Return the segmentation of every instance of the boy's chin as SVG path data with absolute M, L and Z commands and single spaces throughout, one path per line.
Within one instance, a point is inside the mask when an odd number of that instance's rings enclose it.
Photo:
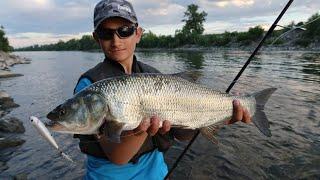
M 125 56 L 107 56 L 114 61 L 115 61 L 119 63 L 127 61 L 129 58 Z

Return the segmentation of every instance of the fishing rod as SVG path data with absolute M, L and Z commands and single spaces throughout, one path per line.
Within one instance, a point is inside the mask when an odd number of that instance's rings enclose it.
M 278 23 L 287 10 L 290 6 L 294 0 L 289 0 L 288 2 L 277 18 L 269 29 L 268 31 L 255 49 L 242 68 L 234 79 L 229 86 L 226 91 L 226 93 L 229 93 L 232 88 L 238 80 L 251 61 L 260 49 L 262 45 L 268 37 L 269 37 L 276 27 Z M 180 161 L 187 151 L 191 146 L 200 133 L 200 130 L 197 130 L 195 135 L 194 135 L 192 139 L 181 154 L 180 155 L 170 170 L 167 174 L 164 179 L 167 179 L 172 173 L 177 166 Z

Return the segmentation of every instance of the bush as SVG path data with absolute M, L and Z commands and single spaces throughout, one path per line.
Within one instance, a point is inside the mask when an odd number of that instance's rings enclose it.
M 295 44 L 300 46 L 305 47 L 309 46 L 311 40 L 307 39 L 299 39 L 295 41 Z
M 317 14 L 312 15 L 305 24 L 308 24 L 304 27 L 306 27 L 307 31 L 305 31 L 304 36 L 306 38 L 315 40 L 316 39 L 320 40 L 320 17 L 319 13 L 315 13 Z

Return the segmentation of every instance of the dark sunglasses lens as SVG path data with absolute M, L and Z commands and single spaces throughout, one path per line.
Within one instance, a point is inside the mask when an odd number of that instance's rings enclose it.
M 127 37 L 131 36 L 134 32 L 135 31 L 135 27 L 131 26 L 133 27 L 122 26 L 124 27 L 120 27 L 118 30 L 117 28 L 117 32 L 119 36 L 124 38 Z
M 107 40 L 111 40 L 113 37 L 115 32 L 119 37 L 120 38 L 126 38 L 130 36 L 134 33 L 135 29 L 135 27 L 134 26 L 128 27 L 129 26 L 124 26 L 115 30 L 107 29 L 101 29 L 97 30 L 97 34 L 100 39 Z
M 105 30 L 99 30 L 98 29 L 97 34 L 100 39 L 107 40 L 111 40 L 113 37 L 114 32 L 113 31 Z

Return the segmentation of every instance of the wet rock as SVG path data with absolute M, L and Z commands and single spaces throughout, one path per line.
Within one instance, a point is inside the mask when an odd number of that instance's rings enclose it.
M 6 110 L 10 108 L 20 107 L 19 106 L 19 105 L 15 103 L 14 102 L 12 98 L 7 93 L 3 91 L 0 91 L 0 109 L 2 110 Z
M 11 133 L 24 133 L 25 131 L 25 129 L 22 122 L 18 119 L 13 117 L 7 117 L 0 119 L 0 132 Z
M 0 91 L 0 99 L 3 98 L 9 98 L 10 97 L 9 94 L 8 94 L 4 91 Z
M 19 56 L 14 55 L 6 53 L 2 51 L 0 51 L 0 69 L 4 70 L 8 70 L 9 68 L 10 67 L 16 64 L 30 64 L 31 61 L 28 59 L 19 57 Z
M 0 70 L 0 78 L 8 78 L 13 77 L 24 76 L 21 74 L 13 73 L 7 70 Z
M 23 173 L 19 174 L 18 174 L 14 176 L 14 180 L 27 180 L 28 178 L 27 179 L 27 174 Z
M 27 174 L 23 173 L 16 175 L 3 175 L 5 176 L 0 175 L 0 179 L 3 180 L 27 180 L 28 178 L 27 179 Z
M 18 56 L 9 54 L 2 51 L 0 51 L 0 78 L 6 78 L 13 77 L 22 76 L 22 74 L 18 74 L 10 72 L 9 66 L 10 67 L 16 64 L 30 64 L 31 60 L 24 58 L 22 58 Z
M 6 164 L 5 162 L 0 161 L 0 172 L 4 171 L 9 168 Z M 1 180 L 1 175 L 0 178 Z
M 5 111 L 2 111 L 0 108 L 0 118 L 6 115 Z
M 10 138 L 8 137 L 3 137 L 1 138 L 0 139 L 0 150 L 11 147 L 15 147 L 21 145 L 25 142 L 25 140 L 15 137 Z
M 20 145 L 24 143 L 26 141 L 24 140 L 19 138 L 17 133 L 24 133 L 25 131 L 25 129 L 22 122 L 16 118 L 12 117 L 5 117 L 0 119 L 0 150 L 5 149 L 11 147 L 15 147 Z

